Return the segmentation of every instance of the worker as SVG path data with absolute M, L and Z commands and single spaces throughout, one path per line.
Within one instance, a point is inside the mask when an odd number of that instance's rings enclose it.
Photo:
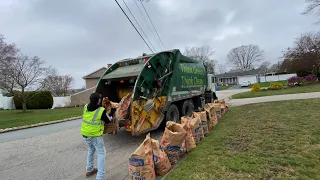
M 86 175 L 87 177 L 97 173 L 96 179 L 100 180 L 104 179 L 105 171 L 105 160 L 106 152 L 104 142 L 102 136 L 104 129 L 104 123 L 109 123 L 112 119 L 106 111 L 104 107 L 101 107 L 101 96 L 97 93 L 92 93 L 90 96 L 90 103 L 84 106 L 83 114 L 83 118 L 81 130 L 81 134 L 85 141 L 88 146 L 87 162 L 86 169 Z M 96 150 L 98 156 L 97 162 L 97 168 L 94 168 L 94 154 Z

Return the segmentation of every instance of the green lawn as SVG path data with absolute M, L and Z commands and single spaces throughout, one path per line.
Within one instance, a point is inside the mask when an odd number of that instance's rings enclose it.
M 320 99 L 310 99 L 308 100 L 302 100 L 275 102 L 234 107 L 231 108 L 213 130 L 209 134 L 181 163 L 173 172 L 168 175 L 167 180 L 189 180 L 199 179 L 203 180 L 212 179 L 320 179 L 320 116 L 319 109 Z
M 83 107 L 79 107 L 75 108 L 69 108 L 57 109 L 35 110 L 28 110 L 27 112 L 23 112 L 20 110 L 1 110 L 0 113 L 0 129 L 20 126 L 34 124 L 42 122 L 54 121 L 77 116 L 81 116 Z
M 230 88 L 231 87 L 233 86 L 231 85 L 227 86 L 217 86 L 220 88 L 220 92 L 222 90 L 226 90 Z
M 289 87 L 286 89 L 276 90 L 272 90 L 256 92 L 245 92 L 232 95 L 232 99 L 252 98 L 256 97 L 269 96 L 275 95 L 290 94 L 304 93 L 313 92 L 320 92 L 320 84 L 316 84 L 312 85 L 296 87 Z
M 269 87 L 270 85 L 270 83 L 278 82 L 283 84 L 285 87 L 287 85 L 287 81 L 285 80 L 283 81 L 278 81 L 270 82 L 266 82 L 258 83 L 261 88 L 264 87 Z M 249 88 L 253 88 L 251 87 L 255 84 L 253 84 L 249 86 Z

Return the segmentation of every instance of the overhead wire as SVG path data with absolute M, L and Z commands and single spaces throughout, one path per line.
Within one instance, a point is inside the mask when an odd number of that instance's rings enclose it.
M 133 17 L 135 21 L 144 35 L 148 41 L 149 43 L 152 47 L 155 52 L 156 50 L 155 48 L 149 39 L 146 34 L 143 30 L 142 28 L 135 17 L 130 9 L 124 0 L 122 0 L 125 5 L 130 13 Z
M 154 34 L 154 33 L 151 28 L 147 20 L 144 15 L 137 2 L 135 1 L 137 0 L 134 0 L 135 3 L 138 9 L 141 14 L 149 29 L 151 31 L 154 38 L 158 45 L 159 45 L 159 43 L 155 35 Z M 161 44 L 160 47 L 161 49 Z
M 142 2 L 141 0 L 140 2 L 142 5 L 144 9 L 144 10 L 146 13 L 155 31 L 163 47 L 165 48 L 165 47 L 156 29 L 147 11 L 145 7 Z
M 120 5 L 117 0 L 114 1 L 118 4 L 119 7 L 130 22 L 131 24 L 135 29 L 145 43 L 148 47 L 153 54 L 154 52 L 147 43 L 140 33 L 130 19 L 123 9 Z

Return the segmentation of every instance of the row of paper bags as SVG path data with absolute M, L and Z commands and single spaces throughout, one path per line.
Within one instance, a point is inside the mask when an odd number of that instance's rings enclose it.
M 166 128 L 159 144 L 159 141 L 151 138 L 149 133 L 143 142 L 130 157 L 128 166 L 130 179 L 147 180 L 155 180 L 157 175 L 162 176 L 169 172 L 172 165 L 176 164 L 177 162 L 184 154 L 189 152 L 196 147 L 196 144 L 203 140 L 204 136 L 208 134 L 212 127 L 216 125 L 218 121 L 226 111 L 228 108 L 227 104 L 222 100 L 213 102 L 206 105 L 202 112 L 193 112 L 191 117 L 181 117 L 181 124 L 169 120 L 166 124 Z

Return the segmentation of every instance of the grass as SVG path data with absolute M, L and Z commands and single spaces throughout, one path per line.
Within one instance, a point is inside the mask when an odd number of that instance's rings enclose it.
M 227 86 L 218 86 L 220 89 L 220 91 L 229 89 L 229 88 L 233 86 L 231 85 Z
M 77 116 L 81 116 L 83 107 L 78 107 L 76 108 L 68 108 L 56 109 L 34 110 L 29 110 L 25 112 L 22 112 L 22 110 L 1 110 L 0 113 L 0 129 L 14 127 L 27 125 L 39 123 L 44 122 L 54 121 Z
M 166 180 L 223 179 L 320 179 L 320 115 L 318 106 L 320 103 L 320 99 L 304 100 L 286 101 L 265 103 L 235 107 L 232 107 L 213 130 L 209 134 L 185 159 L 177 168 L 167 176 Z
M 312 85 L 296 87 L 289 87 L 285 89 L 277 90 L 272 90 L 256 92 L 244 92 L 232 95 L 232 99 L 237 99 L 250 98 L 266 96 L 278 95 L 289 94 L 305 93 L 314 92 L 320 92 L 320 84 L 314 84 Z
M 274 82 L 282 83 L 285 87 L 287 85 L 287 81 L 285 80 L 281 81 L 266 82 L 258 83 L 261 88 L 264 87 L 269 87 L 270 85 L 270 83 L 276 83 Z M 252 84 L 248 87 L 251 88 L 253 88 L 251 87 L 255 84 Z

